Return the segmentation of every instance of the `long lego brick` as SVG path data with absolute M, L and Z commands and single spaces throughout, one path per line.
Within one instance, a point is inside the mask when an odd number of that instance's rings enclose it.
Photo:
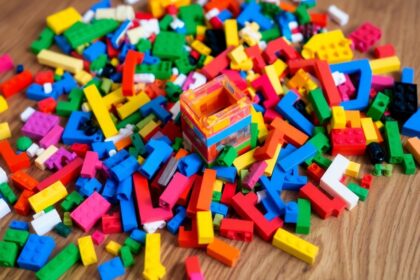
M 300 165 L 300 164 L 316 155 L 317 151 L 318 153 L 316 146 L 309 142 L 308 142 L 284 158 L 280 160 L 279 164 L 282 169 L 287 172 Z
M 79 175 L 80 171 L 82 167 L 83 161 L 81 158 L 77 157 L 63 168 L 41 181 L 36 187 L 39 192 L 54 183 L 60 180 L 62 184 L 65 185 L 69 184 L 72 181 L 76 179 Z
M 277 147 L 278 144 L 282 142 L 283 138 L 283 134 L 281 130 L 277 128 L 273 128 L 275 129 L 270 130 L 266 139 L 264 145 L 256 149 L 254 154 L 253 157 L 257 160 L 264 160 L 269 159 L 273 157 L 276 151 Z
M 31 164 L 30 160 L 26 153 L 16 154 L 13 150 L 8 140 L 3 140 L 1 141 L 0 142 L 0 154 L 3 159 L 11 172 L 15 172 L 21 170 L 19 169 L 29 168 Z
M 182 193 L 187 186 L 189 182 L 189 178 L 185 176 L 178 172 L 172 177 L 172 179 L 166 187 L 159 199 L 159 205 L 163 208 L 172 209 L 175 204 Z
M 299 196 L 308 199 L 311 203 L 313 211 L 317 213 L 322 219 L 325 219 L 331 216 L 331 215 L 337 217 L 342 213 L 346 205 L 344 201 L 340 197 L 329 198 L 326 194 L 321 191 L 322 190 L 311 183 L 309 181 L 306 185 L 301 188 L 299 192 Z
M 283 221 L 277 217 L 269 221 L 265 218 L 263 214 L 256 208 L 257 200 L 257 195 L 251 192 L 244 196 L 242 193 L 237 193 L 232 199 L 231 204 L 238 215 L 243 218 L 254 222 L 257 232 L 264 240 L 270 240 L 276 230 L 283 225 Z
M 236 183 L 237 182 L 232 183 L 228 183 L 228 182 L 224 184 L 224 186 L 220 202 L 228 206 L 230 206 L 232 197 L 235 195 L 237 186 Z
M 203 279 L 204 279 L 203 273 L 201 269 L 199 260 L 198 256 L 190 256 L 186 258 L 185 263 L 185 268 L 187 276 L 189 280 L 198 279 L 196 280 Z M 197 277 L 201 277 L 202 278 L 197 278 Z
M 142 224 L 147 223 L 158 221 L 167 220 L 172 218 L 172 211 L 168 209 L 160 208 L 154 208 L 152 203 L 151 196 L 149 188 L 147 179 L 137 172 L 133 174 L 133 184 L 137 202 L 139 214 L 140 219 Z
M 129 50 L 126 57 L 123 68 L 122 87 L 122 91 L 124 96 L 133 96 L 135 92 L 134 87 L 134 77 L 136 65 L 141 63 L 143 59 L 144 55 L 143 54 L 133 50 Z
M 282 131 L 284 139 L 286 142 L 298 147 L 302 146 L 309 138 L 309 136 L 304 133 L 284 120 L 280 118 L 276 118 L 271 122 L 270 127 L 281 129 L 279 130 Z
M 342 102 L 341 97 L 332 77 L 332 76 L 328 62 L 322 60 L 318 60 L 316 64 L 315 70 L 316 74 L 322 85 L 323 91 L 327 100 L 329 105 L 332 106 L 337 106 Z
M 20 215 L 26 216 L 29 215 L 30 211 L 30 206 L 28 200 L 28 198 L 34 194 L 34 192 L 28 190 L 24 190 L 19 197 L 19 198 L 13 207 L 16 213 Z
M 299 198 L 298 201 L 298 214 L 296 226 L 296 233 L 303 234 L 309 234 L 310 230 L 311 207 L 311 202 L 310 204 L 309 200 Z
M 44 49 L 38 53 L 37 57 L 38 63 L 44 65 L 49 66 L 55 68 L 61 68 L 66 71 L 73 73 L 83 70 L 83 60 L 66 55 L 56 52 L 50 50 Z
M 98 193 L 96 191 L 90 196 L 75 209 L 70 215 L 74 222 L 86 232 L 90 230 L 101 217 L 110 209 L 111 205 L 109 202 Z
M 31 84 L 32 80 L 32 72 L 26 70 L 14 76 L 0 84 L 0 93 L 2 93 L 6 99 L 22 91 Z
M 212 199 L 213 187 L 214 183 L 216 180 L 216 171 L 211 169 L 205 169 L 202 179 L 200 187 L 200 190 L 197 201 L 196 208 L 199 211 L 205 211 L 210 210 L 211 201 Z
M 28 200 L 33 210 L 37 213 L 46 208 L 53 205 L 63 198 L 68 194 L 67 190 L 63 184 L 59 181 L 57 181 L 41 191 L 30 197 L 29 198 Z
M 212 215 L 211 211 L 197 211 L 196 216 L 197 224 L 198 240 L 198 244 L 208 244 L 212 242 L 214 238 L 214 232 L 212 220 Z
M 197 176 L 193 185 L 192 191 L 187 208 L 187 214 L 189 217 L 193 217 L 195 214 L 197 210 L 197 203 L 200 191 L 201 181 L 202 181 L 202 177 L 197 175 Z
M 132 230 L 136 228 L 138 228 L 138 223 L 136 213 L 136 209 L 133 195 L 132 195 L 127 199 L 123 198 L 118 201 L 120 201 L 121 221 L 122 228 L 124 232 L 127 232 Z
M 319 248 L 311 243 L 300 238 L 292 234 L 281 228 L 279 228 L 275 234 L 273 238 L 272 245 L 286 252 L 291 255 L 304 261 L 310 264 L 314 263 L 319 250 Z
M 268 43 L 266 48 L 264 51 L 263 55 L 266 59 L 266 61 L 270 64 L 274 63 L 277 58 L 278 58 L 278 54 L 282 55 L 283 56 L 288 60 L 295 60 L 301 58 L 300 54 L 296 51 L 292 45 L 288 44 L 286 40 L 283 38 L 280 38 L 273 40 Z
M 21 170 L 18 171 L 10 175 L 10 179 L 12 180 L 14 186 L 19 188 L 23 190 L 27 190 L 32 191 L 36 188 L 39 183 L 37 180 L 25 172 Z
M 102 98 L 96 86 L 94 85 L 90 85 L 84 89 L 85 96 L 98 122 L 105 137 L 107 138 L 118 134 L 118 130 L 117 130 L 113 121 L 106 107 L 102 102 Z
M 213 258 L 230 267 L 231 267 L 235 266 L 240 256 L 240 250 L 217 238 L 214 238 L 213 242 L 208 245 L 207 248 L 207 255 L 208 255 Z
M 161 237 L 159 233 L 154 233 L 152 234 L 147 234 L 146 236 L 145 255 L 143 275 L 144 279 L 161 279 L 166 273 L 166 268 L 162 264 L 160 258 Z
M 228 218 L 224 218 L 221 222 L 219 230 L 221 236 L 223 236 L 229 239 L 235 240 L 239 240 L 248 242 L 252 241 L 253 237 L 253 232 L 254 224 L 252 221 L 236 219 Z
M 205 75 L 206 75 L 208 79 L 211 79 L 217 76 L 220 72 L 228 67 L 230 63 L 230 60 L 227 55 L 228 55 L 233 48 L 234 47 L 228 47 L 226 50 L 221 53 L 201 69 L 201 72 Z
M 403 160 L 403 153 L 404 155 L 403 148 L 401 142 L 401 138 L 398 125 L 398 122 L 394 121 L 387 121 L 385 124 L 385 132 L 387 143 L 389 162 L 393 164 L 397 163 L 401 163 Z
M 142 92 L 141 92 L 133 97 L 121 106 L 117 107 L 116 110 L 121 120 L 125 119 L 136 111 L 142 106 L 151 101 L 149 97 L 146 93 Z

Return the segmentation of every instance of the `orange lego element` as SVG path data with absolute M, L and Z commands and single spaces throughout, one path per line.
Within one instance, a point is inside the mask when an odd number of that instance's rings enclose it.
M 408 139 L 405 145 L 406 149 L 411 153 L 419 165 L 420 163 L 420 140 L 418 137 L 414 137 Z
M 217 238 L 214 238 L 212 242 L 207 246 L 207 255 L 208 255 L 213 258 L 230 267 L 231 267 L 235 266 L 240 256 L 240 250 Z
M 211 169 L 205 169 L 201 182 L 200 189 L 197 200 L 196 209 L 196 210 L 201 211 L 205 211 L 210 210 L 211 200 L 212 202 L 213 187 L 216 180 L 216 171 Z
M 279 117 L 278 117 L 271 121 L 273 122 L 269 125 L 274 128 L 278 128 L 284 135 L 284 140 L 289 143 L 293 145 L 298 147 L 303 145 L 308 139 L 308 135 L 307 135 Z

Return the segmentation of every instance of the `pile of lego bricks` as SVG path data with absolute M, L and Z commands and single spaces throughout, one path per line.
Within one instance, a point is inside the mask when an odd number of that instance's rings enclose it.
M 187 0 L 149 0 L 149 12 L 135 10 L 131 5 L 111 6 L 110 1 L 102 0 L 95 4 L 83 16 L 71 6 L 46 18 L 46 26 L 30 47 L 40 64 L 53 69 L 32 73 L 21 65 L 15 67 L 9 55 L 0 56 L 0 73 L 15 70 L 17 74 L 0 84 L 0 112 L 7 111 L 7 99 L 22 92 L 37 103 L 20 114 L 21 134 L 16 143 L 10 144 L 11 134 L 8 123 L 0 123 L 0 219 L 12 212 L 17 216 L 30 216 L 30 223 L 18 218 L 11 222 L 0 244 L 0 266 L 33 270 L 38 279 L 57 279 L 79 262 L 86 266 L 97 263 L 96 246 L 103 246 L 107 234 L 118 233 L 127 235 L 123 245 L 109 239 L 104 247 L 114 258 L 98 265 L 101 279 L 114 279 L 135 264 L 134 257 L 145 247 L 143 278 L 160 280 L 167 272 L 160 260 L 160 229 L 165 228 L 177 237 L 179 247 L 202 249 L 210 257 L 228 266 L 234 266 L 240 258 L 240 251 L 229 243 L 228 239 L 251 242 L 255 234 L 272 245 L 310 264 L 315 262 L 319 248 L 301 237 L 310 234 L 312 213 L 326 219 L 352 209 L 367 198 L 374 176 L 391 176 L 393 165 L 400 165 L 405 174 L 415 174 L 420 158 L 420 116 L 413 68 L 402 68 L 392 45 L 378 45 L 381 35 L 379 28 L 366 21 L 347 36 L 336 27 L 330 32 L 326 28 L 329 19 L 344 26 L 350 17 L 333 5 L 325 12 L 310 12 L 316 4 L 314 0 L 303 1 L 299 4 L 271 1 L 204 0 L 194 4 Z M 189 256 L 185 262 L 187 279 L 205 279 L 197 256 Z M 85 232 L 83 236 L 57 253 L 55 239 L 68 237 L 73 232 Z M 354 155 L 367 157 L 372 164 L 372 174 L 359 174 L 361 165 L 346 158 Z M 353 60 L 354 51 L 367 52 L 373 49 L 374 58 Z M 40 181 L 29 174 L 28 170 L 32 165 L 46 172 Z M 283 200 L 284 192 L 294 192 L 297 200 Z M 300 236 L 282 229 L 285 223 Z M 410 137 L 402 147 L 401 134 Z M 392 77 L 401 70 L 400 82 Z M 49 50 L 55 44 L 62 52 Z

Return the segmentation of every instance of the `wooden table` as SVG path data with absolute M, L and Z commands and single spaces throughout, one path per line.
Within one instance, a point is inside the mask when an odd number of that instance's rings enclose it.
M 338 218 L 323 220 L 312 214 L 311 234 L 303 237 L 321 248 L 315 265 L 310 266 L 257 238 L 250 244 L 239 242 L 228 242 L 242 250 L 239 264 L 234 268 L 229 268 L 206 256 L 204 251 L 183 249 L 176 246 L 177 238 L 163 229 L 161 259 L 167 270 L 166 279 L 180 279 L 184 277 L 184 259 L 190 255 L 198 255 L 205 275 L 207 279 L 299 279 L 303 278 L 322 279 L 420 279 L 420 255 L 419 244 L 420 234 L 419 215 L 420 211 L 419 194 L 420 173 L 414 176 L 404 176 L 400 167 L 395 167 L 394 176 L 376 178 L 366 201 L 361 203 L 351 212 L 347 211 Z M 336 4 L 351 16 L 350 22 L 343 30 L 348 32 L 367 20 L 382 28 L 383 34 L 381 42 L 394 44 L 403 66 L 415 67 L 417 83 L 419 80 L 420 66 L 420 57 L 418 49 L 420 45 L 420 22 L 417 14 L 420 9 L 420 2 L 416 0 L 392 1 L 359 0 L 355 1 L 322 1 L 315 10 L 322 11 L 330 4 Z M 0 53 L 9 53 L 17 64 L 21 63 L 34 72 L 41 69 L 32 53 L 28 49 L 29 45 L 38 35 L 45 25 L 45 17 L 70 5 L 83 12 L 95 1 L 69 0 L 65 1 L 49 0 L 28 1 L 24 0 L 5 1 L 0 0 Z M 0 115 L 0 121 L 8 121 L 13 131 L 12 144 L 20 135 L 21 123 L 18 116 L 26 106 L 34 106 L 35 102 L 26 99 L 23 93 L 8 100 L 9 110 Z M 79 264 L 66 273 L 63 279 L 98 279 L 97 265 L 92 265 L 86 268 Z M 0 268 L 0 279 L 34 279 L 33 273 L 25 270 Z M 127 271 L 124 279 L 140 279 L 143 272 L 144 252 L 136 257 L 136 265 Z M 74 228 L 74 232 L 66 239 L 50 233 L 55 239 L 59 249 L 83 235 L 78 228 Z M 12 219 L 26 219 L 15 214 L 11 214 L 0 221 L 0 238 Z M 96 248 L 100 264 L 112 257 L 102 246 Z M 113 240 L 121 242 L 126 238 L 126 234 L 115 234 L 107 237 L 106 241 Z M 40 179 L 47 176 L 32 168 L 31 173 Z M 11 73 L 0 77 L 0 82 L 9 77 Z M 369 171 L 371 166 L 366 164 L 363 171 Z M 330 30 L 338 27 L 334 24 L 330 24 Z M 145 1 L 141 1 L 137 6 L 144 6 Z

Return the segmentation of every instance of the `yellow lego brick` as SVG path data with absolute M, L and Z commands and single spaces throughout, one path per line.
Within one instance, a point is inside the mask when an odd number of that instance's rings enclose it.
M 196 28 L 196 36 L 204 36 L 207 29 L 205 26 L 199 25 Z
M 353 128 L 361 128 L 361 124 L 360 119 L 361 121 L 360 112 L 360 111 L 349 110 L 349 111 L 346 110 L 345 112 L 347 121 L 350 123 L 350 127 Z
M 295 257 L 300 259 L 310 264 L 314 263 L 319 250 L 319 247 L 307 241 L 302 239 L 295 235 L 286 231 L 280 227 L 276 232 L 273 238 L 272 244 L 276 247 Z
M 283 91 L 283 89 L 280 83 L 280 80 L 274 65 L 267 65 L 269 66 L 265 66 L 264 71 L 267 76 L 277 95 L 285 93 Z
M 108 242 L 105 248 L 107 252 L 108 252 L 113 255 L 118 256 L 120 250 L 122 246 L 118 243 L 112 240 Z
M 55 52 L 50 50 L 45 49 L 38 53 L 37 57 L 38 63 L 55 68 L 61 68 L 65 71 L 67 71 L 73 73 L 83 70 L 83 60 L 79 59 L 66 55 Z
M 229 20 L 225 20 L 224 25 L 225 34 L 226 42 L 227 47 L 233 46 L 235 47 L 239 45 L 239 41 L 238 28 L 237 21 L 234 19 L 227 19 Z
M 0 113 L 1 113 L 7 110 L 8 108 L 8 104 L 6 100 L 3 96 L 0 95 Z
M 35 159 L 35 166 L 40 169 L 43 170 L 45 170 L 45 162 L 59 149 L 53 145 L 51 145 L 42 153 Z
M 277 76 L 279 76 L 280 77 L 287 68 L 289 66 L 286 63 L 279 59 L 277 59 L 272 65 L 274 66 Z
M 212 220 L 212 216 L 211 211 L 198 211 L 196 214 L 197 227 L 198 239 L 198 244 L 208 244 L 212 242 L 214 238 L 214 232 Z
M 83 265 L 86 266 L 97 263 L 97 257 L 92 239 L 90 235 L 89 236 L 85 236 L 78 239 L 78 243 L 80 255 Z
M 371 118 L 363 118 L 361 119 L 361 123 L 362 129 L 363 129 L 367 144 L 369 144 L 373 142 L 378 142 L 378 138 L 377 135 L 373 122 Z
M 146 160 L 141 156 L 138 156 L 137 159 L 137 161 L 140 165 L 144 163 L 143 162 Z
M 372 72 L 374 75 L 383 74 L 394 72 L 396 72 L 400 70 L 401 64 L 399 59 L 396 55 L 391 57 L 379 58 L 380 59 L 371 60 L 369 61 Z
M 339 106 L 333 106 L 332 109 L 332 118 L 331 123 L 332 129 L 342 129 L 346 127 L 346 115 L 343 107 Z
M 239 45 L 239 46 L 235 48 L 231 51 L 228 54 L 229 59 L 233 62 L 238 64 L 248 59 L 248 57 L 243 46 L 244 45 Z
M 151 101 L 149 97 L 146 93 L 142 92 L 138 93 L 140 94 L 134 96 L 128 101 L 123 105 L 117 108 L 117 113 L 121 120 L 124 119 L 136 111 L 141 107 L 147 103 Z
M 55 71 L 55 75 L 62 76 L 63 76 L 64 72 L 64 69 L 60 67 L 57 67 Z
M 233 164 L 236 168 L 238 173 L 238 175 L 241 170 L 245 169 L 251 165 L 255 162 L 255 160 L 253 156 L 255 151 L 255 149 L 253 149 L 243 154 L 238 157 L 233 161 Z
M 149 8 L 150 12 L 152 13 L 154 17 L 159 18 L 164 15 L 165 15 L 165 8 L 170 5 L 174 5 L 178 7 L 179 7 L 191 4 L 191 0 L 148 0 Z
M 160 260 L 160 247 L 161 239 L 159 233 L 155 233 L 151 234 L 146 235 L 144 262 L 143 278 L 147 280 L 153 280 L 160 279 L 164 277 L 166 273 L 166 268 L 162 264 Z
M 48 207 L 53 205 L 62 199 L 68 194 L 67 190 L 60 180 L 51 185 L 37 193 L 28 198 L 28 201 L 34 211 L 37 213 L 43 210 Z
M 346 170 L 345 174 L 348 176 L 355 178 L 357 178 L 361 167 L 362 166 L 358 163 L 350 161 L 350 162 Z
M 148 135 L 160 125 L 161 123 L 160 121 L 154 122 L 156 121 L 150 120 L 139 132 L 139 133 L 142 138 L 146 138 L 147 136 Z
M 211 56 L 207 56 L 204 61 L 204 65 L 206 65 L 210 63 L 210 62 L 215 58 Z
M 210 54 L 212 50 L 210 48 L 200 41 L 196 40 L 194 40 L 191 45 L 192 48 L 198 52 L 203 55 L 210 55 Z
M 223 181 L 221 180 L 217 180 L 219 179 L 215 180 L 214 184 L 213 185 L 213 191 L 220 192 L 222 192 L 223 185 Z
M 271 176 L 277 161 L 277 159 L 280 153 L 282 146 L 282 144 L 278 144 L 274 155 L 273 158 L 266 160 L 267 166 L 265 170 L 264 169 L 264 174 L 267 176 Z
M 345 37 L 341 30 L 337 30 L 331 31 L 314 35 L 303 47 L 301 54 L 306 59 L 318 58 L 324 60 L 326 60 L 330 63 L 336 63 L 348 61 L 352 60 L 353 56 L 353 53 L 350 47 L 351 41 Z
M 380 130 L 384 127 L 384 124 L 379 120 L 377 121 L 374 122 L 374 123 L 377 129 Z
M 82 17 L 76 9 L 72 7 L 68 7 L 68 8 L 62 10 L 58 12 L 47 17 L 46 20 L 47 26 L 53 30 L 55 34 L 59 34 L 63 33 L 63 32 L 74 24 L 82 19 Z
M 118 132 L 106 107 L 102 101 L 102 98 L 96 86 L 94 85 L 90 85 L 84 89 L 85 96 L 97 120 L 106 139 L 107 138 L 115 135 L 119 133 Z
M 261 112 L 257 112 L 252 106 L 251 108 L 251 122 L 253 123 L 257 123 L 258 125 L 258 141 L 263 141 L 266 137 L 268 133 L 268 130 L 264 122 L 264 118 L 262 113 Z
M 122 89 L 120 86 L 119 88 L 111 92 L 102 98 L 102 101 L 106 108 L 109 110 L 111 109 L 113 105 L 116 105 L 122 103 L 126 100 L 126 98 L 122 93 Z
M 3 140 L 11 137 L 12 136 L 10 128 L 8 123 L 6 122 L 2 122 L 4 123 L 0 123 L 0 140 Z
M 119 60 L 116 58 L 112 58 L 110 62 L 112 66 L 113 65 L 115 67 L 119 65 Z
M 88 83 L 92 78 L 92 75 L 87 72 L 83 70 L 79 71 L 74 75 L 75 80 L 79 83 L 79 84 L 84 85 Z

